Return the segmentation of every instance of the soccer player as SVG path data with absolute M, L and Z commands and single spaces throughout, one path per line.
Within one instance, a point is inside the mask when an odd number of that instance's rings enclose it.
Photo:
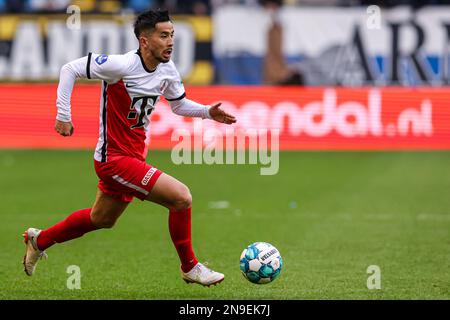
M 55 129 L 61 136 L 72 136 L 74 129 L 71 120 L 71 95 L 76 78 L 103 79 L 103 85 L 100 106 L 100 122 L 99 137 L 94 156 L 94 166 L 99 179 L 97 196 L 92 208 L 82 209 L 71 214 L 64 220 L 45 230 L 30 228 L 25 231 L 24 236 L 26 251 L 23 261 L 25 274 L 32 276 L 40 258 L 47 257 L 45 250 L 55 244 L 71 240 L 98 229 L 112 227 L 134 197 L 160 204 L 169 210 L 169 232 L 181 262 L 181 276 L 188 283 L 196 283 L 207 286 L 219 283 L 224 279 L 224 275 L 208 268 L 197 260 L 193 250 L 191 238 L 191 211 L 192 199 L 188 187 L 171 176 L 146 163 L 149 121 L 150 115 L 162 94 L 167 99 L 173 112 L 179 115 L 213 120 L 227 124 L 236 123 L 235 117 L 223 111 L 218 102 L 210 106 L 197 103 L 186 98 L 186 93 L 179 74 L 170 58 L 173 50 L 174 28 L 167 11 L 147 11 L 139 15 L 134 24 L 134 32 L 139 41 L 139 49 L 122 55 L 102 55 L 91 53 L 87 56 L 68 63 L 62 67 L 57 92 L 57 113 Z

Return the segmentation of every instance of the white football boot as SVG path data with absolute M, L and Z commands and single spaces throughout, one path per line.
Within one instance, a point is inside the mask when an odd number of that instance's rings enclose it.
M 197 263 L 189 272 L 185 273 L 182 270 L 181 272 L 183 280 L 187 283 L 196 283 L 201 285 L 206 286 L 216 285 L 224 280 L 224 274 L 214 271 L 208 268 L 202 263 Z
M 38 261 L 43 258 L 47 259 L 48 258 L 47 254 L 43 251 L 39 250 L 37 246 L 37 238 L 40 234 L 41 230 L 34 228 L 28 228 L 23 235 L 26 248 L 25 256 L 23 258 L 24 271 L 28 276 L 32 276 L 35 270 Z

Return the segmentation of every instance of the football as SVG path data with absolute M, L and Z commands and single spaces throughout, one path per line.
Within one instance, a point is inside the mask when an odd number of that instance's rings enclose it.
M 270 283 L 279 276 L 283 265 L 283 261 L 278 249 L 269 243 L 261 242 L 255 242 L 246 247 L 243 251 L 240 257 L 240 269 L 245 278 L 251 282 L 257 284 L 263 284 Z

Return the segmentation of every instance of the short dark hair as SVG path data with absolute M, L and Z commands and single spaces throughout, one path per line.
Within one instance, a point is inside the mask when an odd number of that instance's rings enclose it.
M 154 29 L 157 23 L 162 22 L 171 21 L 169 14 L 167 10 L 164 11 L 158 10 L 157 11 L 149 10 L 138 15 L 134 23 L 134 32 L 138 40 L 141 33 L 146 30 L 150 30 Z

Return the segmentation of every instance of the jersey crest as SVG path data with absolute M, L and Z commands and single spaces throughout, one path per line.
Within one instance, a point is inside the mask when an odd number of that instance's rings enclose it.
M 108 55 L 106 55 L 102 54 L 104 55 L 99 55 L 95 60 L 98 65 L 102 65 L 104 63 L 108 60 Z

